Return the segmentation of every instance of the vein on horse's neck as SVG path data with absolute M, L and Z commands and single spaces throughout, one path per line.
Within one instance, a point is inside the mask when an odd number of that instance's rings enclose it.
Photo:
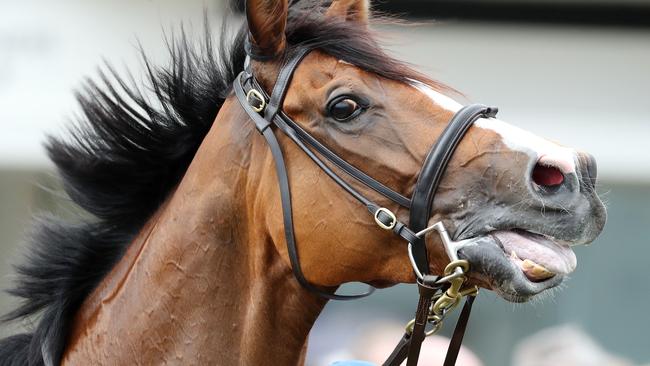
M 247 160 L 252 152 L 259 153 L 254 143 L 258 136 L 246 133 L 246 122 L 236 117 L 242 114 L 222 111 L 183 180 L 176 190 L 136 238 L 123 258 L 85 302 L 77 315 L 63 363 L 158 364 L 166 362 L 184 364 L 300 364 L 304 359 L 307 335 L 325 302 L 306 293 L 293 278 L 290 269 L 260 225 L 249 224 L 253 215 L 246 190 L 255 185 L 257 164 Z M 243 141 L 232 141 L 233 134 Z

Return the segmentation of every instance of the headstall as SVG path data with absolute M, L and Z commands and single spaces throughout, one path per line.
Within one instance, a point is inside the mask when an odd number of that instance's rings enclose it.
M 420 297 L 414 319 L 407 324 L 405 333 L 383 366 L 398 366 L 407 358 L 407 366 L 417 365 L 422 342 L 425 337 L 439 330 L 446 315 L 459 304 L 463 297 L 467 297 L 448 350 L 444 366 L 450 366 L 455 364 L 474 299 L 478 291 L 477 286 L 463 287 L 470 263 L 457 257 L 459 243 L 452 240 L 441 222 L 427 227 L 431 213 L 434 196 L 451 156 L 467 131 L 478 118 L 494 118 L 498 109 L 478 104 L 465 106 L 455 114 L 428 154 L 418 177 L 412 198 L 408 198 L 381 183 L 347 162 L 318 141 L 282 111 L 283 101 L 295 69 L 312 49 L 303 47 L 289 56 L 280 71 L 270 96 L 260 85 L 253 74 L 249 55 L 246 60 L 245 67 L 235 80 L 233 87 L 238 100 L 268 144 L 273 156 L 280 190 L 286 241 L 290 260 L 295 277 L 302 286 L 323 297 L 336 300 L 350 300 L 367 296 L 375 290 L 371 287 L 367 292 L 356 295 L 339 295 L 323 291 L 306 280 L 301 268 L 295 240 L 289 179 L 282 150 L 275 135 L 274 129 L 283 132 L 331 178 L 346 191 L 365 206 L 379 227 L 393 232 L 407 242 L 408 255 L 416 275 Z M 408 209 L 410 213 L 408 226 L 398 220 L 394 213 L 370 200 L 344 180 L 323 161 L 321 157 L 364 185 L 399 205 Z M 429 274 L 429 264 L 424 237 L 427 232 L 438 231 L 450 261 L 441 277 Z M 431 325 L 430 331 L 426 329 L 427 324 Z

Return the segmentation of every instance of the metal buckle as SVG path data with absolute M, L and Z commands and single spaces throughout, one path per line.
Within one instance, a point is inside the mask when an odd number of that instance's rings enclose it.
M 377 223 L 380 228 L 387 230 L 391 230 L 396 226 L 397 220 L 397 219 L 394 213 L 387 209 L 382 207 L 377 210 L 374 215 L 375 222 Z M 379 214 L 382 212 L 386 214 L 386 215 L 390 216 L 392 222 L 388 225 L 384 224 L 379 218 Z
M 462 298 L 466 296 L 476 296 L 478 292 L 478 286 L 473 286 L 463 287 L 467 278 L 466 275 L 470 268 L 469 261 L 458 259 L 458 251 L 465 241 L 455 242 L 449 236 L 441 221 L 415 234 L 419 238 L 431 231 L 436 230 L 439 234 L 446 252 L 450 260 L 444 271 L 444 277 L 438 279 L 434 285 L 440 285 L 448 283 L 449 287 L 433 296 L 432 301 L 433 301 L 428 310 L 427 322 L 433 327 L 424 334 L 427 337 L 439 331 L 442 326 L 445 319 L 446 315 L 460 304 Z M 412 248 L 412 243 L 408 243 L 408 250 L 409 258 L 416 274 L 421 281 L 424 278 L 419 271 L 414 259 Z M 415 323 L 415 318 L 406 324 L 406 333 L 410 335 L 413 331 Z
M 421 238 L 426 234 L 434 230 L 438 232 L 442 241 L 445 251 L 449 258 L 450 262 L 455 262 L 459 260 L 457 252 L 466 241 L 461 241 L 457 242 L 452 240 L 446 230 L 442 222 L 437 222 L 437 223 L 426 228 L 415 234 L 417 238 Z M 464 275 L 464 271 L 460 267 L 456 267 L 453 273 L 447 274 L 436 282 L 436 284 L 441 284 L 446 282 L 450 282 L 456 278 Z M 408 243 L 408 255 L 415 273 L 420 280 L 422 280 L 423 276 L 419 271 L 412 252 L 412 243 Z
M 433 326 L 429 331 L 425 331 L 425 336 L 427 337 L 438 332 L 442 326 L 447 314 L 459 305 L 462 298 L 466 296 L 476 296 L 479 288 L 475 286 L 463 287 L 466 280 L 465 274 L 469 271 L 470 266 L 468 261 L 464 260 L 454 260 L 447 265 L 444 272 L 445 277 L 436 281 L 436 284 L 441 284 L 447 282 L 450 284 L 448 288 L 442 292 L 438 293 L 431 298 L 433 302 L 430 306 L 428 310 L 427 322 Z M 412 334 L 416 319 L 412 319 L 406 326 L 406 334 Z M 417 267 L 414 266 L 417 274 Z M 409 250 L 410 258 L 412 256 Z
M 432 329 L 425 331 L 425 337 L 428 337 L 438 332 L 441 328 L 443 324 L 443 317 L 433 314 L 435 315 L 428 315 L 427 322 L 432 325 Z M 415 319 L 410 320 L 405 327 L 405 331 L 409 334 L 413 333 L 415 323 Z
M 255 112 L 259 113 L 263 111 L 266 106 L 266 102 L 263 96 L 260 92 L 255 89 L 250 89 L 246 96 L 246 99 L 248 103 Z M 259 105 L 252 103 L 251 97 L 253 97 L 254 96 L 258 101 L 259 99 Z

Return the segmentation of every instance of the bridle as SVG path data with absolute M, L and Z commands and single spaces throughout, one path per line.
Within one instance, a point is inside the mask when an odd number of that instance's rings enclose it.
M 399 365 L 408 357 L 407 366 L 417 365 L 421 344 L 426 336 L 434 333 L 441 327 L 445 314 L 458 305 L 463 296 L 468 297 L 454 332 L 444 365 L 450 366 L 455 364 L 474 299 L 478 291 L 477 287 L 462 288 L 469 270 L 469 263 L 465 260 L 460 260 L 457 255 L 458 243 L 452 241 L 441 222 L 427 228 L 435 193 L 451 156 L 467 131 L 478 118 L 494 118 L 498 109 L 477 104 L 466 106 L 455 114 L 427 156 L 418 177 L 412 199 L 408 198 L 386 186 L 347 162 L 318 141 L 282 111 L 282 104 L 295 69 L 312 48 L 301 48 L 294 52 L 283 65 L 270 96 L 260 85 L 253 74 L 251 66 L 251 51 L 247 57 L 244 70 L 239 74 L 234 83 L 234 90 L 238 100 L 268 144 L 273 156 L 280 190 L 286 241 L 294 276 L 303 287 L 325 298 L 337 300 L 349 300 L 369 296 L 375 289 L 356 295 L 339 295 L 323 291 L 306 280 L 301 268 L 295 240 L 289 180 L 282 151 L 274 132 L 272 126 L 284 133 L 299 147 L 335 182 L 366 207 L 380 228 L 390 230 L 408 243 L 408 254 L 416 276 L 420 296 L 415 317 L 407 326 L 406 332 L 384 365 L 389 366 Z M 390 200 L 410 210 L 409 225 L 400 222 L 391 211 L 378 205 L 351 186 L 326 164 L 319 155 L 356 180 Z M 424 235 L 433 230 L 438 231 L 450 260 L 442 278 L 430 274 Z M 434 328 L 427 332 L 425 328 L 429 322 Z
M 463 297 L 467 298 L 453 335 L 444 365 L 449 366 L 454 365 L 458 354 L 473 302 L 478 290 L 475 286 L 463 288 L 470 265 L 466 260 L 460 260 L 457 255 L 459 243 L 452 241 L 441 222 L 427 228 L 435 193 L 451 156 L 467 131 L 478 118 L 494 118 L 498 109 L 477 104 L 466 106 L 456 113 L 428 154 L 418 177 L 412 198 L 408 198 L 386 186 L 347 162 L 318 141 L 282 111 L 283 101 L 294 72 L 311 48 L 301 48 L 292 53 L 282 67 L 270 96 L 260 85 L 253 74 L 250 59 L 256 58 L 248 41 L 246 65 L 234 82 L 235 95 L 244 109 L 253 121 L 257 129 L 265 138 L 273 155 L 280 191 L 286 242 L 294 276 L 303 287 L 327 299 L 350 300 L 368 296 L 375 290 L 371 287 L 367 292 L 355 295 L 341 295 L 324 291 L 307 281 L 301 268 L 295 240 L 289 180 L 282 151 L 272 127 L 284 133 L 320 167 L 335 182 L 366 207 L 379 227 L 393 232 L 408 243 L 408 254 L 416 276 L 420 296 L 414 319 L 407 325 L 405 334 L 384 364 L 388 366 L 400 365 L 408 357 L 407 366 L 417 365 L 421 345 L 425 337 L 434 333 L 440 328 L 446 314 L 458 305 Z M 400 222 L 394 213 L 370 200 L 354 188 L 329 167 L 321 158 L 325 159 L 352 178 L 397 204 L 410 210 L 409 225 Z M 442 278 L 429 274 L 429 265 L 424 235 L 434 230 L 439 233 L 450 261 Z M 431 324 L 433 328 L 427 332 L 426 325 Z

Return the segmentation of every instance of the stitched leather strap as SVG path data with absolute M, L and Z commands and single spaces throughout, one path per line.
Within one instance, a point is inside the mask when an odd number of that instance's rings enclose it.
M 341 158 L 319 142 L 286 115 L 282 114 L 282 118 L 286 121 L 288 125 L 292 127 L 301 138 L 322 156 L 342 170 L 347 174 L 356 179 L 363 184 L 403 207 L 409 208 L 411 204 L 411 200 L 381 183 L 347 162 Z
M 462 311 L 456 324 L 456 326 L 448 348 L 445 360 L 443 366 L 454 366 L 456 362 L 462 343 L 464 336 L 471 312 L 472 306 L 477 296 L 468 296 L 463 307 Z
M 268 102 L 264 112 L 264 119 L 268 121 L 273 121 L 284 133 L 289 135 L 294 141 L 300 140 L 300 144 L 306 144 L 319 153 L 323 157 L 345 172 L 349 176 L 394 202 L 404 207 L 410 208 L 411 200 L 381 183 L 347 162 L 323 145 L 285 114 L 281 110 L 282 105 L 291 80 L 293 75 L 293 71 L 310 51 L 309 49 L 303 49 L 294 55 L 282 68 L 276 80 L 276 83 L 270 97 L 257 82 L 255 78 L 250 78 L 251 87 L 260 92 Z M 250 64 L 247 62 L 246 72 L 251 75 Z M 307 149 L 301 147 L 304 151 Z
M 466 301 L 455 328 L 448 349 L 443 366 L 455 366 L 457 359 L 467 326 L 473 303 L 476 297 L 474 296 L 469 296 Z M 407 357 L 412 338 L 410 333 L 406 332 L 402 337 L 390 355 L 382 365 L 383 366 L 400 366 Z
M 435 283 L 436 278 L 432 276 L 425 276 L 424 281 L 418 281 L 419 299 L 417 309 L 415 315 L 415 321 L 408 350 L 407 366 L 417 366 L 422 343 L 425 338 L 425 329 L 428 319 L 429 309 L 431 305 L 433 297 L 438 289 L 432 285 Z
M 287 135 L 308 156 L 333 180 L 367 208 L 370 214 L 374 215 L 380 207 L 375 203 L 360 193 L 338 175 L 326 164 L 307 146 L 302 137 L 292 126 L 299 126 L 284 114 L 276 114 L 272 124 Z M 246 92 L 242 83 L 246 81 L 254 82 L 242 72 L 238 78 L 234 85 L 236 95 L 255 123 L 257 128 L 260 132 L 264 132 L 271 124 L 259 114 L 254 111 L 246 99 Z M 371 188 L 375 188 L 380 184 L 384 191 L 391 190 L 370 177 L 365 176 L 373 181 L 371 182 L 364 179 L 365 174 L 354 167 L 348 164 L 348 169 L 343 169 L 344 171 L 349 172 L 351 176 L 357 179 Z M 413 232 L 403 223 L 395 220 L 393 231 L 407 241 L 412 241 L 418 239 Z M 249 88 L 254 88 L 259 91 L 258 86 L 253 83 Z M 285 84 L 289 82 L 289 78 L 283 77 L 282 79 Z M 274 159 L 279 159 L 284 157 L 278 155 L 274 155 Z M 302 134 L 308 135 L 303 129 Z M 379 215 L 380 221 L 383 217 Z M 330 150 L 329 154 L 334 155 Z M 297 65 L 297 63 L 292 63 L 292 65 Z M 315 141 L 313 137 L 309 137 Z
M 311 49 L 307 48 L 302 48 L 295 52 L 282 67 L 278 75 L 267 105 L 264 111 L 264 118 L 269 121 L 273 120 L 281 108 L 288 89 L 289 84 L 291 81 L 295 70 L 299 64 L 307 54 L 311 52 Z M 262 92 L 264 92 L 263 88 L 260 88 Z
M 434 196 L 450 159 L 461 140 L 473 123 L 480 117 L 494 117 L 499 109 L 477 104 L 464 107 L 456 113 L 432 148 L 425 160 L 417 181 L 411 203 L 409 226 L 412 231 L 417 232 L 426 228 L 431 214 Z M 424 238 L 412 242 L 414 259 L 422 275 L 429 273 L 428 257 Z
M 255 83 L 252 74 L 246 75 L 245 71 L 239 75 L 233 86 L 238 100 L 255 123 L 256 127 L 264 136 L 271 150 L 274 160 L 280 190 L 286 241 L 293 272 L 295 277 L 303 287 L 325 298 L 339 300 L 352 300 L 367 296 L 374 292 L 374 288 L 370 287 L 368 291 L 357 295 L 339 295 L 324 291 L 311 284 L 305 277 L 300 265 L 299 257 L 295 240 L 295 232 L 293 224 L 293 215 L 289 181 L 283 154 L 279 144 L 270 126 L 272 121 L 278 128 L 284 132 L 324 170 L 340 185 L 367 207 L 369 211 L 374 213 L 376 205 L 355 190 L 333 172 L 297 138 L 297 134 L 276 114 L 283 101 L 294 70 L 309 50 L 302 50 L 290 58 L 288 62 L 284 65 L 277 79 L 274 89 L 270 98 L 259 85 Z M 266 105 L 264 118 L 255 111 L 248 100 L 243 86 L 249 82 L 249 90 L 256 86 L 256 90 L 263 96 Z M 246 68 L 249 69 L 251 63 L 247 62 Z

